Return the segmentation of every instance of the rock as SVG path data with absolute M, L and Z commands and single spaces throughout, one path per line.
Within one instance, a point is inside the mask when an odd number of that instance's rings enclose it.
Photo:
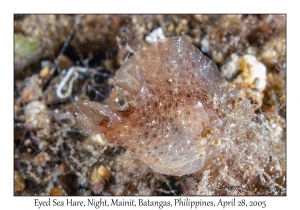
M 101 181 L 103 179 L 109 179 L 111 175 L 109 171 L 107 170 L 105 166 L 101 165 L 100 167 L 94 168 L 94 169 L 91 175 L 91 179 L 92 183 L 95 183 Z
M 241 73 L 238 76 L 235 80 L 235 83 L 243 82 L 248 84 L 249 86 L 253 88 L 257 88 L 260 92 L 264 90 L 266 86 L 267 70 L 264 64 L 263 64 L 257 60 L 255 56 L 251 55 L 243 55 L 239 60 L 239 65 Z
M 42 90 L 39 84 L 39 80 L 37 75 L 32 75 L 27 81 L 26 85 L 23 90 L 22 93 L 22 97 L 23 99 L 26 103 L 37 100 L 42 97 L 43 93 L 42 94 Z
M 42 48 L 43 50 L 41 43 L 36 39 L 30 37 L 26 37 L 20 34 L 15 34 L 14 37 L 14 66 L 15 70 L 20 70 L 37 60 L 41 57 L 42 53 Z
M 63 70 L 67 70 L 74 65 L 73 61 L 71 59 L 64 55 L 60 55 L 60 57 L 59 55 L 56 61 L 56 63 L 59 69 Z
M 49 76 L 50 72 L 50 68 L 47 66 L 43 68 L 40 72 L 39 77 L 44 80 L 45 79 Z
M 254 109 L 261 108 L 264 96 L 263 91 L 266 87 L 267 81 L 266 69 L 265 65 L 258 61 L 255 56 L 251 55 L 245 55 L 240 57 L 236 54 L 232 54 L 229 62 L 222 66 L 221 71 L 227 80 L 232 82 L 238 88 L 244 90 L 248 99 L 254 104 Z
M 33 101 L 31 102 L 25 106 L 25 119 L 29 127 L 30 127 L 33 129 L 38 129 L 42 128 L 44 129 L 49 127 L 50 120 L 51 120 L 49 115 L 47 113 L 47 108 L 45 104 L 43 102 L 39 101 Z
M 18 171 L 14 171 L 14 192 L 22 192 L 25 188 L 25 182 L 23 178 L 21 176 Z
M 145 38 L 147 42 L 151 44 L 155 42 L 159 39 L 161 39 L 165 38 L 162 28 L 158 28 L 154 30 Z
M 50 196 L 62 196 L 63 194 L 59 188 L 55 187 L 56 188 L 51 188 L 50 192 Z
M 236 54 L 232 54 L 230 57 L 228 62 L 221 67 L 221 72 L 224 77 L 229 81 L 236 77 L 240 69 L 238 62 L 239 60 L 239 56 Z
M 37 154 L 33 160 L 33 164 L 36 166 L 41 165 L 43 165 L 45 162 L 50 160 L 50 155 L 49 157 L 48 153 L 44 152 L 39 152 L 41 153 Z

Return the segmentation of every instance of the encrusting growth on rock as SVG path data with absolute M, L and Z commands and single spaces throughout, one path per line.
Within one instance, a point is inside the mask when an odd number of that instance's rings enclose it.
M 115 86 L 110 96 L 108 105 L 104 105 L 94 102 L 78 101 L 77 105 L 79 112 L 77 116 L 79 124 L 85 132 L 93 135 L 98 134 L 106 141 L 125 147 L 156 172 L 178 176 L 194 173 L 200 170 L 210 170 L 213 164 L 219 171 L 218 175 L 212 177 L 220 179 L 226 177 L 233 182 L 237 181 L 236 176 L 239 167 L 245 167 L 249 168 L 239 175 L 249 178 L 264 174 L 263 170 L 269 163 L 269 157 L 275 154 L 278 162 L 284 154 L 284 148 L 280 142 L 273 138 L 271 132 L 264 128 L 259 121 L 254 121 L 253 107 L 243 92 L 228 84 L 217 69 L 216 65 L 203 55 L 200 50 L 190 43 L 187 36 L 162 39 L 152 45 L 147 50 L 139 52 L 129 59 L 117 72 Z M 234 166 L 234 170 L 227 169 Z M 278 176 L 283 175 L 281 170 Z

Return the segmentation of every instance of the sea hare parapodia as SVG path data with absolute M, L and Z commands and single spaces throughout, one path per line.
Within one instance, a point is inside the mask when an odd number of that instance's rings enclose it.
M 77 116 L 81 129 L 90 134 L 100 134 L 102 138 L 112 143 L 125 147 L 135 154 L 142 161 L 154 170 L 160 173 L 179 176 L 195 172 L 201 169 L 208 160 L 212 159 L 217 151 L 212 145 L 213 141 L 218 139 L 222 132 L 218 132 L 222 124 L 222 112 L 215 107 L 214 99 L 222 96 L 226 88 L 227 84 L 220 74 L 216 66 L 188 41 L 186 36 L 162 39 L 150 46 L 147 50 L 137 53 L 122 66 L 115 77 L 116 81 L 107 106 L 94 102 L 86 102 L 78 101 L 77 106 L 80 111 Z M 121 93 L 125 95 L 125 108 L 121 110 L 116 101 Z

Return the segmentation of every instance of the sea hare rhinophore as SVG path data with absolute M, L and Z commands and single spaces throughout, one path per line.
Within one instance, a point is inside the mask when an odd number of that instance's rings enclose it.
M 261 129 L 257 124 L 251 124 L 249 114 L 251 110 L 251 103 L 238 91 L 230 88 L 220 74 L 216 66 L 188 41 L 186 36 L 161 39 L 146 50 L 134 55 L 117 72 L 115 86 L 110 96 L 108 105 L 104 105 L 94 102 L 77 102 L 77 106 L 80 111 L 77 116 L 81 129 L 90 134 L 100 134 L 104 140 L 127 148 L 141 160 L 155 171 L 160 173 L 179 176 L 196 172 L 211 162 L 226 160 L 238 157 L 245 162 L 252 151 L 249 147 L 251 142 L 245 143 L 241 138 L 253 135 L 252 131 L 247 132 L 244 128 Z M 255 146 L 251 155 L 255 155 L 260 148 Z M 264 147 L 265 142 L 260 144 L 267 154 L 269 147 Z M 246 148 L 245 155 L 240 153 Z M 234 144 L 239 146 L 230 147 Z

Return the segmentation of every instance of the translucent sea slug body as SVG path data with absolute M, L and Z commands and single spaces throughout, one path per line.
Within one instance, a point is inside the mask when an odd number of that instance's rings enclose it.
M 155 171 L 160 173 L 179 176 L 196 172 L 213 160 L 221 157 L 230 147 L 230 141 L 235 142 L 237 138 L 235 132 L 240 128 L 233 128 L 239 119 L 226 118 L 238 103 L 243 103 L 243 109 L 237 110 L 245 122 L 239 124 L 247 123 L 248 115 L 251 105 L 245 100 L 236 101 L 239 92 L 235 90 L 230 91 L 226 81 L 221 76 L 216 66 L 188 41 L 187 36 L 162 39 L 150 46 L 150 48 L 135 55 L 122 66 L 116 76 L 116 81 L 107 106 L 94 102 L 78 102 L 77 106 L 80 111 L 77 116 L 81 129 L 90 134 L 100 134 L 102 138 L 110 142 L 127 148 Z M 232 130 L 226 129 L 232 125 Z M 232 153 L 238 156 L 239 152 Z

